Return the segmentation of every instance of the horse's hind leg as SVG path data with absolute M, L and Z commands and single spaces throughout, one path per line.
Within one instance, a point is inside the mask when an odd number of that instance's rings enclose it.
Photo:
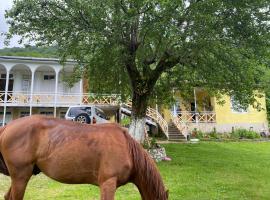
M 101 200 L 114 200 L 114 197 L 116 189 L 117 180 L 114 176 L 113 178 L 108 179 L 100 184 L 101 196 Z

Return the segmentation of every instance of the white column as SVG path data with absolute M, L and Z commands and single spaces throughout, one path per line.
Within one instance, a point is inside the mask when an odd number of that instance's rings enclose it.
M 59 70 L 58 70 L 56 71 L 55 72 L 55 89 L 54 104 L 54 115 L 55 119 L 56 117 L 57 112 L 56 114 L 57 109 L 56 111 L 58 96 L 58 82 L 59 74 Z
M 83 96 L 83 91 L 84 93 L 83 88 L 83 79 L 84 78 L 80 79 L 80 106 L 82 104 Z
M 31 83 L 30 98 L 30 117 L 32 114 L 32 108 L 33 96 L 34 82 L 35 73 L 35 69 L 31 69 Z
M 8 91 L 9 81 L 9 70 L 7 70 L 6 73 L 6 77 L 5 92 L 4 101 L 4 105 L 3 120 L 2 125 L 3 127 L 6 121 L 6 116 L 7 102 Z
M 194 100 L 195 112 L 195 116 L 196 124 L 198 122 L 197 109 L 197 101 L 196 92 L 196 88 L 194 88 Z
M 173 116 L 176 117 L 177 117 L 177 110 L 176 105 L 174 102 L 173 109 Z M 173 96 L 175 99 L 175 90 L 173 87 Z

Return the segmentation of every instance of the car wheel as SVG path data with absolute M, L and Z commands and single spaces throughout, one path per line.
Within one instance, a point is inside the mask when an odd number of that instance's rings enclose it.
M 86 114 L 84 113 L 80 113 L 82 114 L 77 115 L 75 119 L 75 121 L 76 121 L 80 123 L 86 124 L 90 124 L 90 117 Z

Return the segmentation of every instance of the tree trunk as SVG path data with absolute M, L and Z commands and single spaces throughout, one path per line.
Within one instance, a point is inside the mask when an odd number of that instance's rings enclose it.
M 132 104 L 131 123 L 129 128 L 129 132 L 135 140 L 141 143 L 143 143 L 145 136 L 145 128 L 146 116 L 146 112 L 148 100 L 148 95 L 146 94 L 139 94 L 135 92 L 133 92 Z

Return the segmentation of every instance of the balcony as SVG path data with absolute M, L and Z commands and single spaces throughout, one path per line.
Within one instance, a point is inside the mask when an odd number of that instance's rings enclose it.
M 7 92 L 7 102 L 4 101 L 5 97 L 5 92 L 0 92 L 0 105 L 2 106 L 6 105 L 7 106 L 23 106 L 27 107 L 31 105 L 33 107 L 67 107 L 73 105 L 85 105 L 90 104 L 111 105 L 115 105 L 119 104 L 120 100 L 120 96 L 115 94 L 110 95 L 106 94 L 99 95 L 92 93 L 76 94 L 56 93 L 34 93 L 32 94 L 24 92 Z

